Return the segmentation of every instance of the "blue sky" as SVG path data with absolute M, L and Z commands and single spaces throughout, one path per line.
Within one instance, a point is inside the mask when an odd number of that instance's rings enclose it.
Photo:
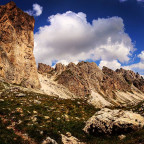
M 61 62 L 66 64 L 72 61 L 76 63 L 81 60 L 88 61 L 94 61 L 101 67 L 104 65 L 114 69 L 122 67 L 136 71 L 143 75 L 144 75 L 144 32 L 144 0 L 28 0 L 22 1 L 18 0 L 14 0 L 18 7 L 25 11 L 34 16 L 36 21 L 35 26 L 35 54 L 37 63 L 42 62 L 50 65 L 56 62 Z M 2 0 L 0 3 L 1 5 L 6 4 L 9 0 Z

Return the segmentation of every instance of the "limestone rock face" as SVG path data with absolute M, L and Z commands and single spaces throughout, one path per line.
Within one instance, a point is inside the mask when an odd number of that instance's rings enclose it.
M 100 70 L 96 63 L 92 62 L 93 63 L 85 62 L 80 62 L 76 65 L 72 63 L 70 63 L 66 68 L 57 78 L 58 83 L 63 85 L 65 86 L 72 92 L 76 95 L 80 96 L 81 97 L 85 97 L 90 96 L 93 89 L 96 92 L 101 93 L 104 95 L 114 96 L 112 91 L 115 90 L 128 91 L 130 90 L 130 86 L 129 85 L 125 80 L 125 79 L 118 76 L 116 72 L 105 67 L 103 70 Z
M 51 68 L 50 66 L 46 66 L 46 64 L 44 67 L 41 71 L 42 77 L 40 74 L 40 81 L 42 86 L 42 90 L 48 94 L 52 93 L 58 95 L 59 97 L 66 98 L 70 97 L 73 98 L 81 98 L 85 100 L 87 100 L 88 103 L 93 105 L 98 108 L 116 106 L 120 106 L 118 107 L 132 105 L 144 100 L 144 91 L 143 93 L 144 82 L 143 84 L 144 79 L 142 79 L 140 75 L 136 74 L 133 72 L 130 73 L 125 70 L 119 71 L 114 71 L 104 66 L 102 70 L 93 62 L 92 63 L 88 62 L 84 62 L 82 61 L 77 64 L 71 63 L 66 66 L 65 66 L 61 64 L 57 64 L 55 68 Z M 129 78 L 132 82 L 131 84 L 127 79 Z M 45 75 L 45 71 L 46 67 L 48 70 Z M 126 71 L 128 76 L 125 76 L 125 71 Z M 133 74 L 130 78 L 129 74 Z M 133 75 L 134 79 L 131 78 Z
M 134 73 L 133 71 L 129 70 L 125 70 L 121 68 L 122 69 L 118 69 L 116 70 L 117 74 L 118 74 L 124 77 L 125 80 L 130 84 L 132 84 L 136 87 L 143 92 L 144 92 L 144 81 L 143 77 L 138 74 L 139 73 Z
M 115 134 L 122 134 L 143 128 L 144 124 L 144 117 L 141 116 L 141 115 L 134 113 L 130 111 L 118 110 L 111 110 L 107 108 L 104 108 L 98 112 L 93 116 L 86 122 L 86 126 L 84 127 L 84 131 L 89 134 L 92 135 L 99 135 L 104 134 L 108 135 Z
M 37 73 L 37 70 L 35 60 L 33 53 L 34 42 L 34 38 L 33 34 L 34 26 L 35 21 L 33 17 L 28 15 L 18 8 L 16 6 L 14 2 L 11 2 L 5 5 L 1 6 L 0 7 L 0 76 L 4 78 L 7 81 L 11 83 L 19 84 L 25 87 L 34 88 L 40 88 L 40 85 Z
M 108 77 L 110 78 L 104 81 L 104 85 L 105 89 L 108 89 L 109 87 L 109 91 L 113 90 L 117 90 L 128 91 L 130 90 L 130 85 L 126 82 L 128 81 L 125 81 L 124 77 L 119 75 L 114 71 L 106 67 L 103 67 L 102 72 Z
M 50 73 L 53 69 L 54 70 L 51 66 L 45 64 L 39 63 L 38 66 L 38 72 L 42 74 L 46 73 Z
M 55 69 L 55 70 L 57 74 L 61 74 L 66 68 L 63 64 L 59 63 L 57 63 Z
M 98 96 L 100 93 L 100 95 L 114 99 L 116 96 L 115 92 L 117 91 L 126 92 L 131 92 L 131 86 L 127 81 L 124 75 L 120 74 L 116 71 L 114 71 L 106 67 L 103 67 L 102 71 L 93 61 L 92 63 L 88 62 L 82 62 L 84 61 L 80 62 L 76 65 L 73 63 L 71 63 L 66 66 L 65 66 L 61 64 L 57 64 L 55 69 L 51 68 L 50 66 L 46 66 L 43 69 L 44 72 L 46 67 L 49 69 L 47 73 L 51 75 L 53 77 L 55 77 L 55 81 L 57 81 L 57 83 L 62 85 L 69 89 L 69 91 L 73 93 L 80 98 L 88 98 L 89 96 L 94 94 Z M 136 79 L 135 84 L 134 85 L 141 90 L 144 86 L 143 81 L 143 79 Z M 48 72 L 52 69 L 52 73 Z M 40 63 L 39 68 L 41 65 Z M 134 76 L 137 77 L 139 76 Z

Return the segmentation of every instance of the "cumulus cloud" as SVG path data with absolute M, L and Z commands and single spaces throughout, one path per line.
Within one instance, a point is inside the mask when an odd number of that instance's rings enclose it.
M 131 64 L 133 65 L 124 66 L 125 69 L 136 70 L 141 72 L 141 70 L 144 70 L 144 51 L 143 51 L 137 56 L 140 58 L 140 62 L 139 63 Z
M 67 65 L 70 63 L 66 60 L 59 60 L 61 61 L 57 61 L 57 63 L 60 63 L 66 66 Z M 74 64 L 78 64 L 79 61 L 73 61 Z
M 36 3 L 34 4 L 33 5 L 33 10 L 29 10 L 25 11 L 27 13 L 32 16 L 40 16 L 42 14 L 43 8 L 43 7 Z
M 138 63 L 137 63 L 127 66 L 122 67 L 125 69 L 133 70 L 137 69 L 142 70 L 144 69 L 144 63 L 140 62 Z
M 121 64 L 116 60 L 110 61 L 104 61 L 102 60 L 99 65 L 100 68 L 102 69 L 103 66 L 105 66 L 113 70 L 115 70 L 121 68 Z
M 141 54 L 138 55 L 138 57 L 142 60 L 140 61 L 144 63 L 144 51 L 142 51 Z
M 71 11 L 65 12 L 67 13 L 53 15 L 48 18 L 50 25 L 45 25 L 44 27 L 40 27 L 38 32 L 35 35 L 35 47 L 34 52 L 36 59 L 37 63 L 40 62 L 45 63 L 51 65 L 55 61 L 64 61 L 68 63 L 77 61 L 90 59 L 94 61 L 99 60 L 111 62 L 119 60 L 121 62 L 125 62 L 129 61 L 131 54 L 134 50 L 132 42 L 129 36 L 125 33 L 124 28 L 123 20 L 119 17 L 105 18 L 100 18 L 89 23 L 86 18 L 86 14 L 81 12 L 77 13 Z

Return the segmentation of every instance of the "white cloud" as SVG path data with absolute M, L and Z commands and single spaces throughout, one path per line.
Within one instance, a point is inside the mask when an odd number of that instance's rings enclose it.
M 140 51 L 142 52 L 137 56 L 140 58 L 140 62 L 130 65 L 126 66 L 124 66 L 125 69 L 136 70 L 138 71 L 138 69 L 141 73 L 141 70 L 144 70 L 144 51 Z
M 122 67 L 125 69 L 133 70 L 137 69 L 142 70 L 144 69 L 144 63 L 140 62 L 138 63 L 137 63 L 127 66 Z
M 113 70 L 115 70 L 121 68 L 121 64 L 116 60 L 110 61 L 104 61 L 102 60 L 99 65 L 100 68 L 102 69 L 103 66 L 105 66 Z
M 66 66 L 70 63 L 66 60 L 61 60 L 56 63 L 60 63 Z M 79 61 L 73 61 L 74 64 L 78 64 Z
M 92 24 L 89 23 L 86 18 L 86 14 L 82 13 L 83 12 L 76 13 L 69 11 L 62 14 L 51 15 L 48 19 L 50 21 L 50 25 L 47 25 L 39 28 L 39 31 L 35 35 L 35 47 L 34 52 L 36 59 L 37 63 L 42 62 L 51 65 L 53 61 L 59 61 L 64 60 L 68 62 L 73 62 L 77 61 L 90 59 L 96 61 L 96 60 L 109 61 L 119 60 L 121 62 L 125 62 L 129 61 L 131 53 L 134 50 L 132 42 L 129 36 L 124 31 L 124 27 L 123 20 L 118 17 L 107 18 L 105 19 L 103 18 L 92 21 Z
M 27 13 L 32 16 L 40 16 L 42 14 L 43 8 L 43 7 L 38 4 L 33 4 L 33 10 L 24 11 Z
M 144 62 L 144 51 L 142 51 L 141 54 L 138 55 L 138 56 L 141 60 L 141 62 Z

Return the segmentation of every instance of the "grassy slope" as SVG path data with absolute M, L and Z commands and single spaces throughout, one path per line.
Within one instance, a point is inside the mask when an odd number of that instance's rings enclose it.
M 61 138 L 60 134 L 64 134 L 67 132 L 71 132 L 72 135 L 76 137 L 82 141 L 86 141 L 87 143 L 96 144 L 123 144 L 127 143 L 131 144 L 144 143 L 144 130 L 143 130 L 126 135 L 128 136 L 122 141 L 120 141 L 117 136 L 107 137 L 94 137 L 86 135 L 82 130 L 86 121 L 99 109 L 97 109 L 90 105 L 85 101 L 79 99 L 75 100 L 65 100 L 31 92 L 25 92 L 18 90 L 19 91 L 7 89 L 5 88 L 10 86 L 1 82 L 0 83 L 0 122 L 0 144 L 4 144 L 29 143 L 18 136 L 14 133 L 16 132 L 11 129 L 7 129 L 8 126 L 14 124 L 16 131 L 19 131 L 24 134 L 28 134 L 28 136 L 34 139 L 36 143 L 40 143 L 48 136 L 54 139 L 60 144 L 61 142 Z M 23 93 L 26 95 L 23 97 L 17 97 L 18 93 Z

